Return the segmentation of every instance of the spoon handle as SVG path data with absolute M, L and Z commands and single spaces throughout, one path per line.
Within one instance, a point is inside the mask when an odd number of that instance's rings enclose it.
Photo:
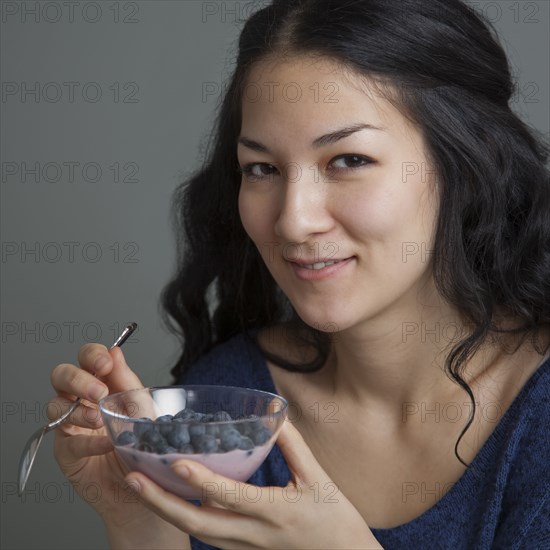
M 65 422 L 68 418 L 80 404 L 82 398 L 77 398 L 68 410 L 61 416 L 57 419 L 49 423 L 45 428 L 45 433 L 56 428 L 56 427 Z M 119 336 L 110 348 L 111 349 L 122 346 L 125 342 L 137 328 L 137 324 L 135 322 L 127 325 Z

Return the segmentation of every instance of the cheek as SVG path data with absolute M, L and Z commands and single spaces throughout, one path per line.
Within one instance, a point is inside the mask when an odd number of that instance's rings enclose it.
M 238 200 L 238 208 L 241 222 L 247 234 L 252 238 L 251 234 L 251 230 L 253 227 L 253 211 L 245 194 L 243 194 L 242 189 L 239 191 Z
M 348 193 L 346 197 L 339 201 L 339 210 L 347 221 L 347 229 L 357 239 L 374 246 L 383 244 L 387 254 L 399 256 L 404 242 L 429 242 L 433 232 L 435 206 L 431 204 L 423 182 L 410 181 L 406 184 L 373 186 L 368 193 Z
M 246 232 L 252 240 L 257 243 L 271 233 L 270 227 L 271 213 L 268 205 L 265 201 L 259 200 L 255 194 L 240 190 L 238 200 L 238 205 L 241 222 Z
M 403 218 L 406 214 L 399 203 L 399 199 L 394 190 L 386 188 L 373 189 L 368 193 L 348 193 L 344 200 L 339 203 L 340 219 L 348 220 L 346 224 L 349 231 L 354 233 L 359 238 L 363 237 L 377 241 L 385 239 L 399 229 L 403 222 Z

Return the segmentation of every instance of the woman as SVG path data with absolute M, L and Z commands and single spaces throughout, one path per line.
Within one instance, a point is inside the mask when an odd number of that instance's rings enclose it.
M 249 482 L 265 488 L 258 500 L 245 499 L 247 484 L 237 484 L 183 460 L 175 470 L 191 484 L 214 483 L 222 489 L 198 507 L 169 494 L 139 473 L 127 473 L 117 460 L 99 422 L 82 406 L 69 427 L 57 431 L 55 454 L 64 473 L 78 487 L 92 480 L 103 488 L 103 498 L 93 504 L 105 522 L 113 547 L 120 548 L 303 548 L 542 548 L 550 544 L 550 481 L 547 464 L 550 381 L 550 192 L 547 145 L 509 109 L 513 89 L 508 61 L 489 25 L 459 0 L 280 0 L 254 14 L 241 33 L 237 66 L 219 114 L 215 136 L 205 166 L 179 190 L 175 211 L 181 227 L 180 268 L 163 295 L 167 323 L 184 337 L 183 352 L 173 371 L 176 383 L 205 383 L 247 386 L 277 392 L 291 401 L 293 413 L 269 458 Z M 108 393 L 142 386 L 118 350 L 90 344 L 80 350 L 80 367 L 60 364 L 52 373 L 55 411 L 77 395 L 94 402 Z

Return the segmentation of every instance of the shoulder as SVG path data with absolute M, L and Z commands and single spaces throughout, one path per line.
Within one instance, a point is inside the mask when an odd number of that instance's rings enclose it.
M 532 374 L 510 409 L 510 415 L 507 432 L 510 437 L 510 449 L 514 451 L 508 455 L 510 459 L 528 464 L 532 463 L 533 467 L 539 460 L 542 467 L 542 458 L 550 456 L 550 432 L 547 428 L 550 424 L 550 357 Z M 545 467 L 545 479 L 550 485 L 550 469 Z
M 532 376 L 521 393 L 519 401 L 511 412 L 505 436 L 507 442 L 506 451 L 500 458 L 501 463 L 500 467 L 501 479 L 507 479 L 502 502 L 499 536 L 501 541 L 515 541 L 521 546 L 529 537 L 542 535 L 542 531 L 537 528 L 537 533 L 526 536 L 532 527 L 542 522 L 546 525 L 545 536 L 550 537 L 550 523 L 544 519 L 550 505 L 550 470 L 547 465 L 550 454 L 550 389 L 550 359 L 547 359 Z
M 550 357 L 548 357 L 531 376 L 520 395 L 520 404 L 514 416 L 518 423 L 518 425 L 524 427 L 521 431 L 525 443 L 533 450 L 532 444 L 536 449 L 538 443 L 546 445 L 547 450 L 550 445 L 550 431 L 547 429 L 550 424 Z
M 251 386 L 255 378 L 265 367 L 265 361 L 256 343 L 253 331 L 241 333 L 222 343 L 216 345 L 194 363 L 178 380 L 178 384 L 202 384 Z
M 500 372 L 503 375 L 500 394 L 496 389 L 493 399 L 487 402 L 486 421 L 491 422 L 489 409 L 499 410 L 495 420 L 497 424 L 495 431 L 496 440 L 507 448 L 506 457 L 509 462 L 530 460 L 534 454 L 550 450 L 550 433 L 547 428 L 550 423 L 550 356 L 546 353 L 543 359 L 540 354 L 533 354 L 532 348 L 528 346 L 510 355 L 508 361 L 500 371 L 491 375 L 496 381 Z

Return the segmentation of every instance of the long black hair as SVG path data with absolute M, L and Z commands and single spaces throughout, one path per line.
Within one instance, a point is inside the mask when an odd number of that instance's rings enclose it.
M 343 67 L 379 83 L 381 92 L 422 132 L 429 157 L 438 170 L 439 209 L 432 260 L 434 281 L 443 298 L 457 309 L 471 330 L 454 345 L 445 363 L 446 374 L 468 393 L 474 408 L 456 444 L 455 455 L 459 441 L 475 417 L 475 396 L 461 376 L 466 362 L 490 336 L 504 330 L 494 322 L 497 314 L 520 320 L 520 325 L 505 330 L 532 338 L 538 352 L 535 335 L 550 326 L 550 217 L 549 146 L 543 135 L 522 121 L 509 106 L 516 90 L 510 65 L 492 24 L 460 0 L 277 0 L 249 17 L 240 35 L 236 66 L 223 99 L 202 167 L 175 190 L 173 217 L 178 236 L 178 272 L 162 292 L 163 318 L 168 327 L 182 338 L 182 353 L 171 372 L 176 379 L 207 350 L 241 332 L 273 325 L 290 325 L 295 336 L 317 349 L 315 360 L 297 365 L 264 349 L 265 356 L 286 370 L 313 371 L 323 367 L 331 348 L 330 333 L 304 324 L 276 284 L 240 222 L 237 202 L 241 178 L 237 162 L 237 143 L 241 122 L 241 99 L 251 67 L 259 62 L 287 55 L 312 55 L 336 61 Z

